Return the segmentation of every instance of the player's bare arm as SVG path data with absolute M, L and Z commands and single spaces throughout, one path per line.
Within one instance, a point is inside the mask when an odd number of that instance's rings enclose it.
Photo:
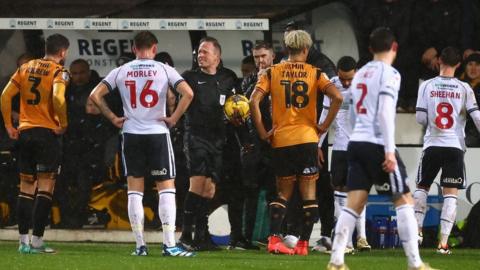
M 64 83 L 62 82 L 58 82 L 53 85 L 53 107 L 56 115 L 57 115 L 59 122 L 59 127 L 53 131 L 58 135 L 59 135 L 63 134 L 66 130 L 68 124 L 67 117 L 67 110 L 65 98 L 65 93 L 66 87 Z
M 171 115 L 172 115 L 175 109 L 176 105 L 176 98 L 175 93 L 174 95 L 172 88 L 171 90 L 170 86 L 167 92 L 167 108 L 170 116 Z
M 193 98 L 193 92 L 190 86 L 184 81 L 183 81 L 178 84 L 177 89 L 181 96 L 177 107 L 170 117 L 165 117 L 160 119 L 161 121 L 165 121 L 166 123 L 169 127 L 173 127 L 184 113 L 187 109 L 191 102 Z
M 104 96 L 108 94 L 109 91 L 106 85 L 102 82 L 100 82 L 93 90 L 91 94 L 90 93 L 90 98 L 100 110 L 103 115 L 112 122 L 112 124 L 119 128 L 123 128 L 123 124 L 126 119 L 126 117 L 119 117 L 112 112 L 105 100 Z
M 260 103 L 263 99 L 265 95 L 263 91 L 262 91 L 257 88 L 253 92 L 250 99 L 250 109 L 255 126 L 259 135 L 262 140 L 269 141 L 271 136 L 273 133 L 273 129 L 267 132 L 264 126 L 262 121 L 262 117 L 260 107 Z
M 100 109 L 96 106 L 92 99 L 89 97 L 87 100 L 85 109 L 87 114 L 97 115 L 101 114 L 101 113 Z
M 328 129 L 335 118 L 340 108 L 343 101 L 343 97 L 339 90 L 332 84 L 324 90 L 324 92 L 326 96 L 330 98 L 331 103 L 329 108 L 328 113 L 323 122 L 319 125 L 318 126 L 319 133 L 322 134 L 328 131 Z
M 1 98 L 1 106 L 0 104 L 2 115 L 4 120 L 6 131 L 7 129 L 8 134 L 11 139 L 18 139 L 18 131 L 17 129 L 13 127 L 12 121 L 12 117 L 11 104 L 13 96 L 15 96 L 19 91 L 19 90 L 16 86 L 16 85 L 11 82 L 9 82 L 6 86 L 2 93 Z

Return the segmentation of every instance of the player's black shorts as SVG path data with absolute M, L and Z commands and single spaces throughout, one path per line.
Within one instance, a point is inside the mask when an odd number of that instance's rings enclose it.
M 125 176 L 142 177 L 151 177 L 153 180 L 158 181 L 166 180 L 175 178 L 176 173 L 175 168 L 175 164 L 173 148 L 171 143 L 169 134 L 138 134 L 124 133 L 122 137 L 122 155 L 123 159 Z
M 443 187 L 448 187 L 452 188 L 465 189 L 466 185 L 466 181 L 464 161 L 464 151 L 453 147 L 443 147 L 431 146 L 424 150 L 421 159 L 418 170 L 416 183 L 417 182 L 417 186 L 430 187 L 441 168 L 442 172 L 440 179 L 440 185 Z
M 19 140 L 19 169 L 22 174 L 34 175 L 37 173 L 58 173 L 61 159 L 61 138 L 54 133 L 53 130 L 46 128 L 32 128 L 20 131 Z
M 373 184 L 379 194 L 384 194 L 391 195 L 408 193 L 409 189 L 407 183 L 407 176 L 405 166 L 396 150 L 397 167 L 393 173 L 386 173 L 381 166 L 385 159 L 384 147 L 385 146 L 367 142 L 350 142 L 348 146 L 348 166 L 347 187 L 349 191 L 354 190 L 363 190 L 370 191 Z
M 277 148 L 273 148 L 273 166 L 276 177 L 295 176 L 305 176 L 314 175 L 319 173 L 318 162 L 318 147 L 317 143 L 304 143 L 306 144 L 301 144 Z
M 347 181 L 348 163 L 348 158 L 347 151 L 334 150 L 332 151 L 331 162 L 331 167 L 332 183 L 334 187 L 341 187 L 346 186 Z
M 190 176 L 205 176 L 210 178 L 217 183 L 220 181 L 220 177 L 222 170 L 223 149 L 225 141 L 221 139 L 215 140 L 210 140 L 185 132 L 184 150 L 187 162 L 187 166 Z

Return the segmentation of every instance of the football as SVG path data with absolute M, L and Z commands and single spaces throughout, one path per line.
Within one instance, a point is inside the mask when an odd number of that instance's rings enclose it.
M 296 245 L 299 239 L 295 236 L 291 235 L 286 235 L 283 239 L 284 244 L 288 247 L 290 248 L 294 248 Z
M 240 116 L 243 120 L 247 119 L 250 115 L 249 100 L 244 95 L 236 94 L 237 95 L 230 96 L 225 102 L 224 108 L 224 112 L 228 120 L 232 120 L 234 116 L 235 111 L 239 111 L 238 112 Z

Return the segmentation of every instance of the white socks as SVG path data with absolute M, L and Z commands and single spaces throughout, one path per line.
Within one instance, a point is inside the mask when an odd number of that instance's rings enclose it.
M 443 245 L 447 244 L 450 233 L 455 222 L 457 210 L 457 196 L 455 195 L 445 195 L 440 219 L 441 227 L 441 239 L 440 243 Z
M 343 207 L 346 206 L 347 198 L 347 193 L 345 192 L 338 191 L 334 191 L 334 215 L 336 220 L 338 220 L 339 217 Z
M 19 237 L 19 242 L 24 244 L 29 245 L 30 243 L 29 234 L 20 234 Z
M 38 248 L 43 246 L 44 242 L 43 243 L 43 238 L 41 237 L 37 237 L 39 236 L 32 235 L 32 243 L 31 243 L 34 248 Z
M 361 238 L 366 239 L 366 205 L 365 205 L 362 212 L 357 220 L 355 225 L 357 233 L 357 238 Z
M 344 265 L 344 251 L 347 245 L 348 240 L 351 239 L 352 233 L 354 229 L 357 218 L 358 220 L 358 215 L 351 209 L 347 207 L 344 207 L 337 221 L 335 229 L 335 236 L 332 248 L 332 252 L 330 262 L 335 265 Z
M 415 218 L 415 213 L 412 205 L 405 204 L 396 208 L 398 227 L 398 233 L 408 260 L 409 267 L 419 267 L 422 263 L 419 253 L 418 242 L 418 229 Z
M 415 203 L 414 207 L 416 220 L 417 220 L 417 226 L 418 228 L 422 228 L 427 209 L 427 200 L 428 192 L 422 189 L 418 189 L 414 192 L 413 196 Z
M 144 234 L 143 235 L 144 227 L 144 210 L 142 201 L 143 199 L 143 193 L 136 191 L 128 191 L 128 214 L 132 230 L 134 234 L 136 242 L 136 247 L 138 248 L 145 245 Z
M 172 247 L 176 245 L 175 236 L 175 228 L 176 212 L 175 189 L 165 189 L 158 192 L 159 198 L 159 204 L 158 206 L 159 216 L 162 223 L 163 233 L 163 243 L 168 247 Z

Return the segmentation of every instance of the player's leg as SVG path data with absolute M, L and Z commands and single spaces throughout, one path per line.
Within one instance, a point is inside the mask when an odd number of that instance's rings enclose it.
M 368 196 L 368 192 L 365 190 L 352 190 L 348 192 L 347 201 L 347 205 L 343 208 L 336 225 L 335 230 L 335 236 L 334 241 L 332 247 L 332 253 L 330 263 L 335 266 L 340 266 L 344 265 L 344 255 L 349 239 L 351 239 L 353 231 L 355 228 L 355 224 L 367 201 Z
M 350 142 L 348 148 L 348 153 L 347 157 L 348 161 L 347 189 L 349 190 L 347 197 L 347 205 L 342 209 L 335 228 L 335 236 L 330 261 L 328 267 L 330 269 L 338 269 L 344 266 L 344 253 L 348 242 L 352 237 L 356 222 L 366 203 L 368 198 L 368 193 L 372 185 L 375 171 L 381 170 L 381 164 L 384 159 L 383 147 L 369 143 L 359 142 Z
M 454 148 L 444 148 L 444 150 L 441 179 L 440 180 L 443 191 L 444 200 L 440 219 L 441 231 L 441 235 L 438 247 L 437 252 L 443 254 L 450 254 L 451 252 L 448 246 L 448 238 L 455 222 L 457 210 L 457 198 L 459 189 L 464 189 L 466 185 L 466 181 L 464 165 L 464 153 L 462 150 Z
M 31 130 L 35 136 L 34 145 L 32 148 L 35 162 L 36 160 L 37 182 L 37 193 L 32 213 L 33 219 L 33 226 L 31 250 L 32 253 L 52 253 L 56 251 L 44 245 L 43 238 L 45 227 L 48 223 L 48 218 L 51 211 L 53 193 L 57 174 L 59 169 L 61 152 L 61 148 L 59 139 L 51 130 L 43 128 L 36 128 Z
M 30 246 L 29 229 L 31 225 L 32 217 L 32 213 L 34 202 L 35 197 L 34 196 L 36 188 L 36 182 L 34 176 L 20 173 L 20 191 L 18 195 L 16 209 L 16 216 L 18 225 L 19 237 L 19 247 L 18 251 L 21 253 L 30 253 Z
M 293 176 L 277 176 L 276 184 L 277 190 L 277 197 L 271 202 L 269 206 L 270 214 L 270 233 L 269 242 L 267 248 L 268 252 L 273 253 L 289 254 L 293 254 L 293 249 L 288 248 L 283 244 L 281 236 L 281 230 L 282 224 L 286 214 L 289 199 L 292 195 L 296 181 L 296 176 L 292 175 Z
M 318 172 L 313 174 L 298 176 L 299 185 L 299 189 L 303 203 L 302 204 L 302 223 L 299 240 L 295 248 L 295 254 L 300 255 L 308 255 L 308 245 L 311 234 L 313 229 L 313 225 L 318 221 L 319 212 L 318 211 L 318 203 L 316 199 L 316 182 L 318 178 Z
M 414 201 L 406 182 L 407 176 L 405 166 L 397 151 L 396 153 L 397 165 L 394 172 L 388 174 L 386 182 L 390 184 L 390 189 L 385 193 L 390 193 L 395 207 L 398 225 L 398 234 L 407 258 L 409 268 L 416 269 L 421 269 L 428 268 L 428 266 L 424 265 L 420 257 L 418 242 L 418 228 L 415 216 L 414 205 Z
M 159 199 L 159 203 L 158 207 L 159 215 L 162 224 L 163 240 L 163 247 L 162 256 L 183 256 L 187 257 L 194 256 L 195 254 L 187 250 L 180 245 L 177 246 L 175 239 L 175 228 L 176 214 L 175 187 L 173 179 L 165 179 L 167 180 L 157 181 L 156 183 L 156 187 L 158 191 Z
M 127 176 L 128 192 L 127 190 L 128 198 L 128 204 L 127 206 L 129 219 L 132 231 L 134 235 L 136 243 L 136 248 L 132 255 L 143 256 L 148 255 L 148 251 L 146 247 L 146 242 L 144 236 L 144 209 L 143 205 L 144 185 L 144 177 Z
M 328 143 L 325 139 L 321 147 L 321 151 L 323 152 L 324 160 L 323 166 L 320 170 L 318 180 L 316 181 L 317 185 L 317 197 L 319 209 L 319 216 L 321 225 L 320 238 L 317 242 L 321 249 L 327 251 L 327 252 L 331 250 L 331 237 L 335 222 L 334 211 L 335 211 L 334 204 L 334 191 L 331 183 L 331 179 L 330 174 L 328 170 L 329 166 L 328 153 Z
M 294 250 L 285 246 L 280 235 L 281 235 L 282 225 L 287 211 L 288 203 L 293 193 L 296 182 L 296 171 L 295 166 L 296 152 L 292 150 L 294 146 L 276 148 L 272 149 L 272 161 L 274 170 L 276 177 L 276 187 L 277 195 L 269 205 L 270 227 L 270 234 L 267 247 L 267 251 L 271 253 L 282 254 L 293 254 Z
M 423 224 L 427 209 L 427 202 L 428 192 L 433 181 L 438 173 L 440 169 L 441 164 L 440 163 L 442 154 L 438 151 L 438 147 L 429 147 L 423 151 L 422 156 L 419 163 L 418 170 L 416 178 L 417 188 L 413 194 L 414 202 L 414 207 L 416 220 L 419 233 L 419 243 L 421 244 L 423 240 L 423 236 L 422 232 Z
M 124 173 L 127 178 L 127 188 L 128 200 L 127 207 L 129 219 L 132 231 L 134 235 L 136 244 L 136 250 L 130 255 L 143 256 L 148 255 L 148 252 L 144 236 L 144 210 L 143 206 L 144 184 L 144 178 L 147 167 L 147 161 L 146 150 L 149 146 L 144 144 L 147 135 L 129 134 L 124 132 L 122 143 L 122 156 L 124 164 Z
M 19 156 L 20 188 L 17 200 L 16 211 L 16 215 L 19 233 L 19 246 L 18 251 L 21 253 L 29 253 L 30 251 L 29 229 L 32 221 L 32 212 L 34 203 L 36 187 L 36 181 L 35 174 L 36 168 L 32 151 L 30 131 L 27 130 L 19 134 Z

